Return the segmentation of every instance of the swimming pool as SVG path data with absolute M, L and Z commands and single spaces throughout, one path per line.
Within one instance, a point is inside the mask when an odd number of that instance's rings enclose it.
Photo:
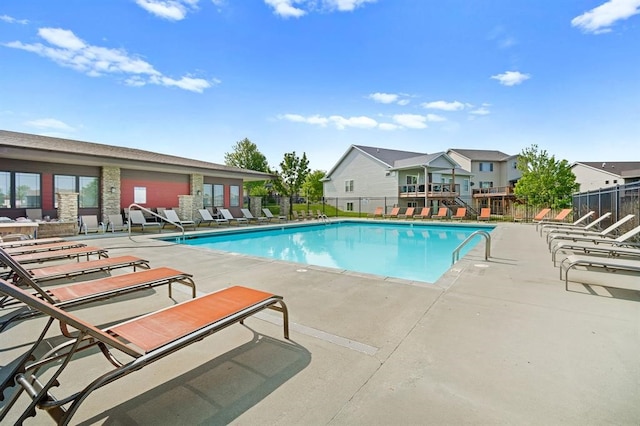
M 298 263 L 346 270 L 424 282 L 433 283 L 450 268 L 452 252 L 472 233 L 477 230 L 491 231 L 491 226 L 457 226 L 453 225 L 381 223 L 348 221 L 325 224 L 257 229 L 218 233 L 186 240 L 184 244 L 218 250 Z M 460 251 L 461 257 L 474 247 L 482 238 L 476 237 Z

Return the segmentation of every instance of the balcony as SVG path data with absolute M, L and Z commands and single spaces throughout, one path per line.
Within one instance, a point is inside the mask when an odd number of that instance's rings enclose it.
M 427 185 L 426 192 L 425 191 L 425 184 L 407 185 L 403 185 L 399 186 L 399 198 L 422 198 L 426 197 L 431 198 L 454 198 L 459 196 L 460 187 L 457 183 L 453 188 L 451 184 L 439 184 L 433 183 Z
M 472 196 L 475 198 L 489 198 L 493 197 L 514 196 L 514 188 L 510 186 L 502 186 L 500 187 L 495 187 L 475 189 L 472 190 Z

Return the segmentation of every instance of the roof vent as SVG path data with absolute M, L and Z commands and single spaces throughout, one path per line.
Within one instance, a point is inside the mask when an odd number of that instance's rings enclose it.
M 601 168 L 604 168 L 606 164 L 606 162 L 603 162 L 601 166 Z

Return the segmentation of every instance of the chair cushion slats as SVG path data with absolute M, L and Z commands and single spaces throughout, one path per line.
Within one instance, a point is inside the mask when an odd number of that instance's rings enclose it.
M 235 286 L 173 306 L 110 328 L 110 332 L 125 339 L 146 352 L 153 350 L 187 335 L 195 331 L 275 296 L 272 294 L 239 286 Z

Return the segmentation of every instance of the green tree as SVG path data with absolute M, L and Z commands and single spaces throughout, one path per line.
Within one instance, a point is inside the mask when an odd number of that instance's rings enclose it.
M 309 163 L 305 153 L 303 153 L 302 157 L 298 157 L 295 152 L 293 152 L 284 154 L 284 158 L 280 165 L 280 170 L 275 172 L 278 178 L 273 181 L 274 189 L 282 195 L 290 198 L 299 193 L 310 172 L 308 165 Z
M 310 173 L 309 173 L 305 181 L 302 186 L 302 192 L 310 201 L 315 202 L 319 201 L 323 195 L 323 182 L 320 180 L 325 176 L 326 172 L 322 170 L 316 170 Z
M 226 165 L 251 170 L 263 172 L 269 172 L 269 166 L 266 158 L 258 149 L 257 145 L 252 142 L 247 138 L 236 143 L 233 147 L 233 152 L 225 153 L 224 157 Z M 251 181 L 249 182 L 244 182 L 244 187 L 249 195 L 262 195 L 266 194 L 265 181 Z
M 554 208 L 562 208 L 572 206 L 572 193 L 578 190 L 578 185 L 575 181 L 575 177 L 567 160 L 556 160 L 554 156 L 550 156 L 546 150 L 539 150 L 538 146 L 534 144 L 524 149 L 518 158 L 517 167 L 522 173 L 522 177 L 517 182 L 515 188 L 515 194 L 526 199 L 528 203 L 538 206 L 548 206 Z

